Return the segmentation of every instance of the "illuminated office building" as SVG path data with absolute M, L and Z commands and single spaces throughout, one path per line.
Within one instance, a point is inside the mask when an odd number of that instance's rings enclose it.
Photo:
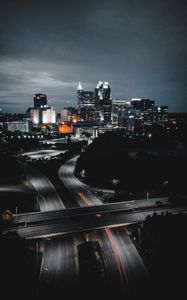
M 48 107 L 48 108 L 42 110 L 42 124 L 54 124 L 56 121 L 56 116 L 55 112 L 52 107 Z
M 80 82 L 79 83 L 77 90 L 77 99 L 78 113 L 81 121 L 94 121 L 95 119 L 95 96 L 94 92 L 90 91 L 84 91 Z
M 95 98 L 96 116 L 97 120 L 104 123 L 105 124 L 110 124 L 111 122 L 111 110 L 112 106 L 111 95 L 111 89 L 108 82 L 105 82 L 99 81 L 95 89 Z
M 122 120 L 124 112 L 126 112 L 130 106 L 130 101 L 118 99 L 112 99 L 112 103 L 111 116 L 111 121 L 112 125 L 121 126 L 123 125 L 123 121 Z

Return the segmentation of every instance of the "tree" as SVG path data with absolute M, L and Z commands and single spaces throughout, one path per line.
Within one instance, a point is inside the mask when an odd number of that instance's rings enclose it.
M 13 213 L 9 210 L 8 209 L 4 211 L 1 215 L 2 224 L 6 226 L 7 225 L 11 225 L 13 222 Z

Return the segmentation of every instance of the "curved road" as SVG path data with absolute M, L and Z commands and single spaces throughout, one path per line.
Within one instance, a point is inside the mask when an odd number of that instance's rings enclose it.
M 145 292 L 149 283 L 149 277 L 141 258 L 136 248 L 127 233 L 125 227 L 119 227 L 111 228 L 107 228 L 83 234 L 73 234 L 66 236 L 44 239 L 39 242 L 39 248 L 42 254 L 41 264 L 39 278 L 39 293 L 42 297 L 44 291 L 49 295 L 53 296 L 66 295 L 71 298 L 71 291 L 78 291 L 79 265 L 77 250 L 77 245 L 89 240 L 91 241 L 98 240 L 102 249 L 105 261 L 107 282 L 101 287 L 107 297 L 112 295 L 119 299 L 126 297 L 130 299 L 135 296 L 145 297 Z M 89 187 L 77 179 L 74 175 L 74 171 L 75 163 L 77 158 L 73 158 L 61 167 L 59 171 L 59 176 L 68 190 L 70 191 L 78 206 L 90 206 L 103 204 L 97 197 L 90 192 Z M 28 178 L 42 199 L 39 200 L 40 211 L 56 210 L 65 208 L 60 198 L 49 180 L 32 167 L 23 164 L 22 167 Z M 97 287 L 93 285 L 93 292 Z
M 72 236 L 67 238 L 55 238 L 54 240 L 48 239 L 41 240 L 38 242 L 36 242 L 36 247 L 37 257 L 41 252 L 41 262 L 38 287 L 39 285 L 38 294 L 42 299 L 44 289 L 48 294 L 52 292 L 54 296 L 54 291 L 59 292 L 59 278 L 64 284 L 62 285 L 66 288 L 67 282 L 73 282 L 76 277 L 76 265 L 75 260 L 76 256 L 73 250 L 73 240 Z M 47 177 L 34 168 L 23 163 L 21 163 L 21 167 L 24 174 L 25 173 L 27 178 L 38 194 L 38 203 L 40 211 L 47 211 L 64 209 L 65 207 L 60 197 L 57 193 L 54 187 Z M 50 288 L 46 290 L 48 286 Z
M 98 190 L 94 187 L 93 189 L 91 186 L 87 185 L 78 179 L 74 174 L 76 162 L 78 156 L 77 156 L 67 161 L 64 165 L 63 164 L 59 170 L 59 177 L 65 186 L 71 193 L 78 206 L 84 206 L 103 205 L 101 204 L 107 205 L 111 205 L 107 203 L 104 203 L 94 195 L 91 191 L 92 190 Z M 132 200 L 123 202 L 123 203 L 126 207 L 130 209 L 137 208 L 155 206 L 158 201 L 161 201 L 163 205 L 168 205 L 168 197 L 162 197 L 160 198 L 154 198 L 138 200 Z M 102 189 L 98 189 L 101 190 L 102 192 Z M 121 203 L 120 201 L 119 204 Z
M 103 250 L 105 261 L 107 277 L 107 287 L 106 285 L 107 295 L 114 294 L 119 299 L 125 296 L 131 298 L 136 296 L 141 298 L 145 297 L 149 294 L 147 288 L 150 284 L 150 280 L 147 271 L 141 258 L 135 246 L 126 231 L 125 227 L 117 227 L 115 228 L 107 228 L 89 233 L 87 233 L 87 240 L 93 241 L 95 240 L 99 241 L 100 245 Z M 81 206 L 93 205 L 97 204 L 98 205 L 103 203 L 89 191 L 89 187 L 77 179 L 74 175 L 75 164 L 77 157 L 75 157 L 62 166 L 59 171 L 59 176 L 66 188 L 70 190 L 77 203 Z
M 78 291 L 79 277 L 79 264 L 77 252 L 77 245 L 86 241 L 84 240 L 98 240 L 103 251 L 106 269 L 106 273 L 107 283 L 101 287 L 105 293 L 106 297 L 112 295 L 119 299 L 123 299 L 125 295 L 129 299 L 135 296 L 143 297 L 149 283 L 149 278 L 147 272 L 140 256 L 129 236 L 126 232 L 125 227 L 119 227 L 111 228 L 107 228 L 83 234 L 73 234 L 65 236 L 45 239 L 39 242 L 39 248 L 42 254 L 41 264 L 39 278 L 39 295 L 43 296 L 44 290 L 47 295 L 53 297 L 66 296 L 71 299 L 72 293 Z M 78 180 L 74 175 L 74 169 L 76 158 L 73 158 L 60 168 L 59 173 L 60 178 L 71 193 L 78 206 L 83 206 L 100 205 L 103 203 L 89 191 L 87 186 Z M 64 208 L 65 207 L 48 179 L 39 174 L 41 173 L 23 164 L 23 168 L 30 181 L 43 199 L 40 203 L 40 209 L 44 211 Z M 93 290 L 89 293 L 99 293 L 93 281 Z M 81 290 L 81 293 L 85 291 Z
M 103 202 L 97 198 L 94 194 L 89 191 L 89 187 L 85 184 L 83 183 L 75 177 L 74 173 L 76 161 L 78 157 L 74 157 L 65 163 L 59 170 L 59 177 L 60 179 L 66 187 L 71 193 L 78 206 L 88 206 L 99 205 L 103 204 Z
M 65 207 L 60 197 L 56 191 L 54 187 L 47 177 L 39 172 L 38 170 L 24 163 L 20 163 L 22 170 L 26 175 L 27 179 L 29 180 L 31 184 L 37 192 L 38 194 L 38 203 L 40 211 L 47 211 L 64 209 Z

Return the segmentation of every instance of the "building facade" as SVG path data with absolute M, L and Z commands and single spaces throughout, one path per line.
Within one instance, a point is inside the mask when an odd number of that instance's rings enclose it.
M 42 124 L 54 124 L 56 121 L 56 116 L 55 112 L 52 107 L 48 107 L 48 108 L 42 110 Z
M 78 113 L 81 121 L 95 121 L 95 93 L 92 91 L 84 91 L 80 82 L 79 83 L 77 90 L 77 99 Z
M 95 89 L 95 101 L 96 115 L 96 119 L 99 121 L 104 123 L 105 124 L 111 124 L 111 112 L 112 106 L 111 93 L 111 89 L 108 82 L 105 82 L 99 81 Z
M 117 126 L 123 126 L 123 117 L 125 112 L 127 111 L 131 104 L 130 105 L 130 101 L 119 99 L 112 99 L 111 119 L 111 121 L 112 125 Z
M 14 132 L 23 132 L 28 133 L 32 131 L 32 122 L 29 120 L 25 120 L 21 121 L 17 121 L 9 122 L 5 122 L 5 126 L 7 131 Z
M 35 94 L 34 97 L 33 102 L 34 100 L 34 108 L 39 108 L 47 106 L 47 98 L 46 94 L 37 93 L 39 94 Z

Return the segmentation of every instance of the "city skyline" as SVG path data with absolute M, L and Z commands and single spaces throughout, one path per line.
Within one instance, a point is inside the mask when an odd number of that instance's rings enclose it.
M 187 112 L 186 96 L 187 92 L 186 81 L 186 67 L 187 61 L 186 57 L 187 43 L 186 39 L 187 7 L 185 1 L 177 2 L 173 0 L 157 1 L 123 1 L 119 0 L 113 1 L 87 1 L 83 0 L 77 1 L 41 1 L 25 3 L 21 0 L 13 1 L 9 0 L 1 4 L 0 23 L 1 46 L 0 51 L 0 106 L 3 112 L 24 112 L 32 103 L 34 93 L 43 93 L 47 94 L 50 104 L 57 111 L 68 106 L 76 106 L 76 91 L 79 80 L 85 90 L 94 90 L 98 81 L 106 81 L 110 84 L 113 98 L 124 99 L 137 98 L 147 98 L 155 100 L 160 105 L 168 105 L 170 112 Z

